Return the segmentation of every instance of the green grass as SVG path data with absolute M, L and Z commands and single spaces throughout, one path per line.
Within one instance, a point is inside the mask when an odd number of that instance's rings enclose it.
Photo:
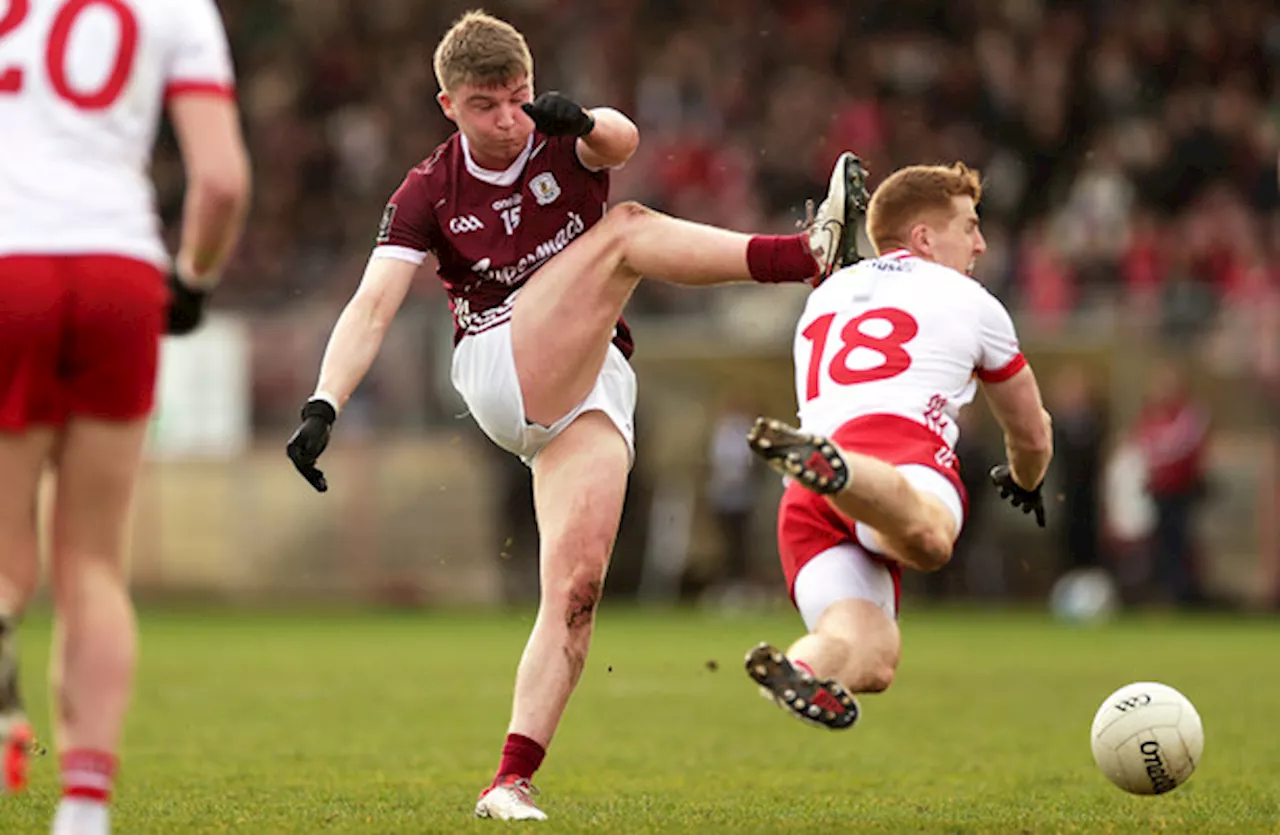
M 743 652 L 760 638 L 786 643 L 800 626 L 794 613 L 727 616 L 633 611 L 606 606 L 584 680 L 538 781 L 551 832 L 814 832 L 941 833 L 1280 832 L 1280 632 L 1275 621 L 1220 617 L 1135 619 L 1100 628 L 1067 629 L 1034 614 L 909 611 L 903 623 L 906 650 L 892 691 L 864 700 L 864 720 L 850 732 L 832 733 L 804 727 L 761 700 L 740 669 Z M 473 614 L 247 613 L 205 611 L 199 613 L 143 612 L 143 658 L 114 813 L 119 833 L 418 833 L 492 830 L 503 825 L 471 819 L 475 794 L 490 778 L 506 725 L 513 669 L 531 621 L 526 616 Z M 1191 782 L 1155 799 L 1127 796 L 1107 783 L 1092 765 L 1087 737 L 1094 710 L 1114 687 L 1145 678 L 1177 686 L 1197 704 L 1208 732 L 1205 758 Z M 29 793 L 0 801 L 0 833 L 44 833 L 56 796 L 56 766 L 52 755 L 36 763 Z M 49 625 L 37 616 L 24 625 L 25 681 L 39 727 L 48 728 L 44 683 Z

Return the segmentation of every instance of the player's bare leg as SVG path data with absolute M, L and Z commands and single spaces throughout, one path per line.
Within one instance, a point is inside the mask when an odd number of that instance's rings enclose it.
M 761 644 L 748 653 L 746 664 L 748 674 L 762 688 L 762 692 L 794 716 L 812 724 L 833 729 L 845 729 L 856 723 L 860 715 L 860 708 L 853 694 L 885 691 L 892 682 L 900 657 L 901 639 L 897 624 L 878 606 L 866 600 L 846 599 L 832 604 L 821 615 L 813 631 L 797 641 L 784 653 L 767 644 Z
M 117 423 L 78 418 L 68 422 L 57 454 L 58 474 L 51 552 L 52 580 L 57 621 L 51 677 L 65 794 L 54 821 L 54 835 L 66 832 L 106 833 L 109 827 L 107 809 L 131 687 L 136 655 L 136 625 L 126 582 L 126 538 L 146 427 L 144 420 Z
M 549 426 L 578 405 L 594 387 L 614 333 L 614 326 L 642 275 L 694 286 L 749 280 L 802 281 L 830 271 L 854 251 L 854 214 L 865 209 L 864 171 L 851 154 L 838 160 L 827 197 L 807 234 L 782 238 L 759 238 L 671 218 L 628 202 L 611 209 L 603 220 L 544 265 L 520 291 L 512 311 L 512 346 L 527 420 Z M 625 440 L 605 415 L 593 411 L 582 416 L 538 454 L 534 464 L 535 501 L 540 533 L 542 592 L 538 617 L 518 671 L 511 726 L 495 782 L 478 801 L 476 815 L 509 819 L 544 819 L 532 799 L 529 779 L 540 763 L 584 666 L 595 613 L 621 513 L 630 459 Z
M 670 217 L 628 201 L 612 208 L 599 223 L 541 267 L 519 292 L 513 309 L 512 342 L 528 420 L 547 425 L 567 413 L 588 395 L 602 366 L 616 321 L 642 276 L 693 287 L 754 280 L 767 282 L 804 281 L 856 260 L 856 221 L 866 206 L 865 171 L 854 155 L 845 153 L 836 163 L 827 193 L 807 233 L 794 236 L 751 236 Z
M 957 533 L 955 517 L 939 499 L 915 489 L 894 466 L 873 457 L 843 450 L 826 438 L 801 432 L 777 420 L 760 417 L 747 438 L 751 448 L 779 472 L 795 479 L 806 488 L 823 495 L 840 512 L 873 528 L 880 539 L 880 551 L 910 568 L 921 571 L 935 571 L 949 562 Z
M 599 601 L 620 519 L 630 463 L 627 443 L 605 413 L 593 411 L 582 414 L 535 457 L 533 464 L 535 506 L 539 525 L 541 598 L 537 618 L 518 668 L 508 739 L 494 784 L 482 795 L 475 810 L 478 816 L 505 819 L 545 819 L 532 800 L 530 780 L 550 743 L 585 664 Z
M 868 600 L 846 599 L 835 602 L 824 611 L 812 632 L 796 641 L 786 652 L 787 657 L 805 666 L 820 678 L 834 678 L 853 693 L 870 693 L 883 692 L 891 685 L 900 659 L 901 637 L 897 623 L 878 606 Z
M 19 434 L 0 434 L 0 469 L 5 475 L 0 494 L 0 750 L 5 791 L 18 792 L 26 786 L 28 761 L 36 743 L 20 694 L 17 630 L 18 622 L 37 586 L 39 575 L 37 524 L 37 504 L 40 478 L 56 439 L 53 429 L 39 428 Z

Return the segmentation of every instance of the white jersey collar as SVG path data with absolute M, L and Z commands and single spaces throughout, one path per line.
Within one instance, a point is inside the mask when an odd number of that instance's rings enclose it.
M 483 168 L 474 162 L 470 153 L 469 143 L 465 134 L 460 133 L 461 144 L 466 168 L 469 174 L 481 181 L 494 186 L 509 186 L 515 183 L 530 157 L 533 144 L 533 134 L 531 133 L 524 148 L 516 159 L 505 170 L 495 171 Z

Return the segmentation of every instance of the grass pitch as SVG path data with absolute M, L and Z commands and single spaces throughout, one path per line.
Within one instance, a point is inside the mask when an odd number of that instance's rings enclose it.
M 551 820 L 540 832 L 643 833 L 773 832 L 981 833 L 1280 832 L 1280 621 L 1221 617 L 1140 617 L 1093 629 L 1058 626 L 1038 614 L 906 611 L 904 661 L 890 693 L 864 699 L 864 720 L 852 731 L 833 733 L 804 726 L 762 700 L 741 669 L 743 653 L 760 638 L 785 645 L 801 627 L 794 613 L 732 616 L 631 610 L 606 604 L 584 680 L 537 782 Z M 532 615 L 144 611 L 141 616 L 143 658 L 113 814 L 118 833 L 441 833 L 491 831 L 508 825 L 471 818 L 476 793 L 489 781 L 506 727 L 513 671 Z M 1088 744 L 1089 723 L 1102 699 L 1120 684 L 1146 678 L 1180 688 L 1197 705 L 1206 726 L 1206 754 L 1193 780 L 1167 796 L 1131 798 L 1111 786 L 1093 767 Z M 45 833 L 57 794 L 53 755 L 35 763 L 32 789 L 18 798 L 0 798 L 0 833 Z M 24 625 L 25 683 L 38 727 L 47 730 L 47 618 L 35 616 Z

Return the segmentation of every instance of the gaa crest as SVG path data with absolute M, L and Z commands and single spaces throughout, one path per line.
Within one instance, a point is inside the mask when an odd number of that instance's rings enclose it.
M 561 195 L 561 188 L 555 179 L 552 173 L 548 171 L 537 175 L 530 180 L 529 187 L 538 205 L 547 205 L 555 201 Z

